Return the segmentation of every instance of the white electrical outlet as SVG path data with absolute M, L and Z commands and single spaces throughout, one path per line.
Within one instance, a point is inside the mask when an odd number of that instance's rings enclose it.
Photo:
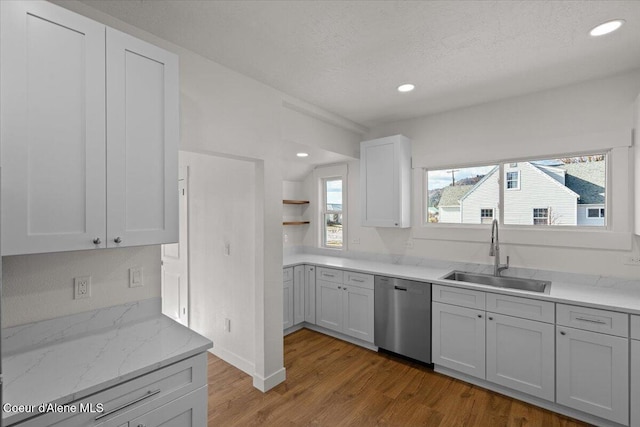
M 624 259 L 624 263 L 625 265 L 640 266 L 640 255 L 635 255 L 633 256 L 626 256 Z
M 132 288 L 137 287 L 141 287 L 144 285 L 143 274 L 143 268 L 141 267 L 131 267 L 129 270 L 129 287 Z
M 80 276 L 74 278 L 74 299 L 79 299 L 90 298 L 91 294 L 91 276 Z
M 224 330 L 227 332 L 230 332 L 230 320 L 229 318 L 225 318 Z

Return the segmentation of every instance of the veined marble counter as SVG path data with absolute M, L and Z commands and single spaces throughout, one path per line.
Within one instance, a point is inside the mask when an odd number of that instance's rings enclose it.
M 161 299 L 155 298 L 136 302 L 9 328 L 2 330 L 3 405 L 39 405 L 43 403 L 66 404 L 205 351 L 213 346 L 212 342 L 169 318 L 161 314 Z M 8 425 L 31 417 L 39 413 L 5 412 L 3 407 L 3 425 Z
M 552 281 L 549 294 L 494 287 L 485 285 L 478 285 L 440 279 L 453 270 L 459 270 L 477 273 L 492 273 L 494 265 L 487 265 L 434 260 L 406 259 L 397 256 L 392 262 L 376 260 L 356 259 L 303 253 L 284 256 L 284 267 L 306 264 L 344 269 L 377 275 L 382 275 L 464 288 L 475 289 L 493 293 L 507 294 L 568 304 L 574 304 L 635 314 L 640 314 L 640 280 L 636 280 L 519 268 L 510 268 L 502 273 L 503 276 L 518 277 Z

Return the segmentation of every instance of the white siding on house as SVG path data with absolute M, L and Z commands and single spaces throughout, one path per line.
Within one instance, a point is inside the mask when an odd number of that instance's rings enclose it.
M 604 226 L 605 222 L 606 212 L 605 213 L 605 217 L 599 218 L 589 218 L 587 215 L 587 209 L 603 209 L 605 206 L 602 204 L 590 204 L 588 205 L 578 205 L 577 212 L 577 225 L 581 226 Z
M 451 206 L 447 207 L 443 206 L 439 206 L 439 223 L 461 223 L 461 214 L 459 206 Z
M 488 176 L 463 198 L 461 202 L 462 208 L 462 222 L 468 224 L 481 224 L 481 209 L 494 209 L 494 218 L 498 218 L 499 185 L 498 180 L 498 169 L 494 169 Z
M 555 225 L 577 225 L 577 195 L 543 172 L 527 162 L 521 162 L 514 168 L 509 164 L 505 164 L 505 174 L 511 171 L 520 170 L 520 189 L 504 189 L 504 224 L 533 224 L 533 208 L 549 208 L 550 224 Z

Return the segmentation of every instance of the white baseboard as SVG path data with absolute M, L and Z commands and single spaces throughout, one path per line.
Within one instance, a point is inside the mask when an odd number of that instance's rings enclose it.
M 360 346 L 376 352 L 378 351 L 378 347 L 371 343 L 355 338 L 346 335 L 338 332 L 333 331 L 317 325 L 305 322 L 302 325 L 306 328 L 314 331 L 319 332 L 350 343 Z
M 283 367 L 274 373 L 265 378 L 257 374 L 253 374 L 253 386 L 262 392 L 266 392 L 281 383 L 285 381 L 286 377 L 286 369 Z
M 255 365 L 251 362 L 243 358 L 232 352 L 226 350 L 222 348 L 214 346 L 214 348 L 207 350 L 221 359 L 246 373 L 251 376 L 253 376 L 255 369 Z

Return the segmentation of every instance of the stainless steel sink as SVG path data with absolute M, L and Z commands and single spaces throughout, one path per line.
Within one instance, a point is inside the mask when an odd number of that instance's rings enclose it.
M 442 279 L 490 286 L 536 292 L 548 294 L 550 292 L 551 282 L 547 281 L 532 279 L 526 279 L 510 277 L 496 276 L 487 274 L 463 272 L 464 271 L 454 271 L 442 277 Z

